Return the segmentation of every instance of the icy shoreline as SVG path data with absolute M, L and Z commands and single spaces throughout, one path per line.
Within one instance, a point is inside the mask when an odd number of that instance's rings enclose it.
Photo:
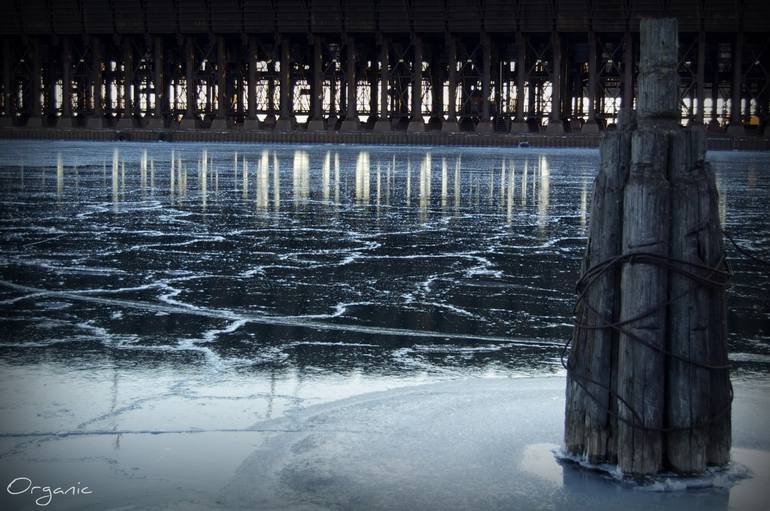
M 94 490 L 94 495 L 59 499 L 56 509 L 308 509 L 435 510 L 498 509 L 611 510 L 681 509 L 696 503 L 701 511 L 724 509 L 747 510 L 762 509 L 770 487 L 770 445 L 761 428 L 768 423 L 769 399 L 761 387 L 736 384 L 734 467 L 713 477 L 710 484 L 694 484 L 679 491 L 645 491 L 558 460 L 554 453 L 562 443 L 565 378 L 561 377 L 526 378 L 468 378 L 372 392 L 308 407 L 288 410 L 278 419 L 261 420 L 234 432 L 202 430 L 198 433 L 135 434 L 54 436 L 49 438 L 3 438 L 2 473 L 6 480 L 19 470 L 34 480 L 60 485 L 75 476 Z M 3 509 L 29 509 L 28 499 L 3 496 Z M 673 490 L 665 479 L 647 490 Z

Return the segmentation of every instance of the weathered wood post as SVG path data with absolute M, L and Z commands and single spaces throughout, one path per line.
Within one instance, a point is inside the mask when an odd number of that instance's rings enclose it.
M 575 325 L 567 367 L 565 446 L 570 454 L 586 457 L 590 463 L 616 463 L 623 472 L 639 476 L 670 470 L 680 473 L 700 473 L 710 464 L 723 465 L 729 461 L 731 395 L 727 362 L 724 295 L 728 274 L 724 260 L 721 228 L 717 212 L 718 199 L 713 174 L 704 160 L 705 146 L 702 131 L 679 127 L 677 52 L 678 25 L 675 19 L 642 20 L 640 28 L 641 54 L 636 117 L 627 111 L 617 131 L 604 134 L 600 148 L 601 165 L 595 183 L 588 244 L 578 288 Z

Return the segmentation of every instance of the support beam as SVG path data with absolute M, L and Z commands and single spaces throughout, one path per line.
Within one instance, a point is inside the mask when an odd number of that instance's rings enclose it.
M 92 44 L 93 59 L 92 70 L 93 96 L 93 116 L 96 121 L 96 126 L 104 126 L 103 83 L 104 57 L 104 51 L 102 41 L 99 37 L 94 37 Z
M 38 127 L 43 126 L 41 96 L 41 78 L 42 70 L 40 50 L 40 44 L 38 38 L 34 38 L 31 42 L 31 60 L 30 64 L 31 68 L 30 78 L 31 82 L 30 87 L 30 98 L 31 102 L 30 117 L 27 122 L 27 127 Z
M 549 122 L 546 128 L 546 133 L 551 134 L 564 134 L 564 129 L 561 114 L 561 98 L 562 76 L 562 54 L 561 39 L 557 31 L 552 32 L 551 40 L 553 56 L 551 83 L 552 88 L 551 105 L 551 111 L 549 117 Z
M 730 116 L 730 122 L 727 130 L 730 135 L 743 135 L 743 128 L 741 120 L 741 104 L 742 72 L 743 50 L 743 32 L 739 29 L 735 37 L 735 42 L 733 46 L 733 63 L 732 61 L 733 75 L 731 93 Z
M 168 109 L 168 100 L 165 79 L 165 66 L 163 40 L 159 35 L 153 38 L 153 89 L 155 97 L 155 102 L 153 110 L 152 117 L 148 119 L 147 128 L 160 129 L 164 127 L 164 114 Z
M 217 94 L 217 110 L 216 117 L 212 120 L 211 129 L 220 131 L 227 129 L 228 116 L 230 108 L 230 98 L 228 93 L 227 72 L 227 50 L 225 38 L 222 36 L 217 36 L 217 63 L 216 72 Z
M 516 35 L 517 56 L 516 63 L 516 91 L 517 105 L 515 118 L 511 125 L 511 133 L 525 133 L 529 131 L 527 123 L 525 119 L 525 100 L 526 64 L 527 43 L 525 35 L 520 31 Z
M 457 48 L 455 39 L 451 34 L 447 34 L 446 37 L 448 76 L 448 104 L 447 117 L 442 126 L 442 132 L 447 133 L 455 133 L 461 131 L 457 119 L 457 94 Z
M 194 42 L 192 37 L 188 36 L 185 40 L 184 50 L 185 70 L 186 96 L 186 107 L 184 116 L 180 124 L 180 128 L 187 129 L 193 129 L 196 127 L 197 101 L 197 83 L 196 76 Z
M 566 53 L 566 57 L 563 57 L 561 87 L 561 115 L 564 123 L 571 123 L 573 117 L 572 102 L 572 95 L 573 93 L 571 79 L 572 68 L 569 56 L 569 52 L 567 49 Z
M 633 70 L 634 66 L 633 53 L 633 41 L 631 32 L 627 29 L 624 34 L 623 51 L 623 64 L 624 72 L 623 85 L 622 108 L 629 110 L 633 109 L 634 89 L 634 81 Z
M 65 123 L 69 123 L 72 116 L 72 82 L 71 78 L 72 64 L 71 57 L 72 57 L 70 41 L 69 38 L 63 37 L 61 41 L 61 54 L 62 76 L 62 93 L 61 91 L 62 100 L 61 117 Z
M 357 104 L 357 87 L 356 64 L 356 56 L 355 39 L 351 36 L 347 36 L 346 51 L 346 97 L 346 114 L 341 126 L 341 131 L 350 132 L 354 132 L 359 130 L 359 124 Z
M 315 35 L 313 39 L 312 85 L 312 93 L 311 118 L 308 123 L 308 131 L 323 131 L 325 128 L 323 117 L 322 103 L 323 93 L 323 77 L 322 40 L 320 35 Z
M 378 84 L 379 82 L 378 77 L 378 73 L 376 69 L 376 65 L 367 68 L 367 74 L 369 86 L 369 92 L 370 96 L 369 105 L 369 116 L 367 119 L 367 125 L 373 124 L 378 118 L 379 105 Z
M 589 53 L 588 68 L 588 117 L 586 122 L 583 126 L 581 132 L 588 134 L 599 133 L 599 126 L 596 120 L 596 104 L 597 78 L 597 51 L 595 34 L 592 29 L 588 34 Z
M 711 89 L 710 89 L 712 104 L 712 113 L 711 118 L 708 124 L 708 131 L 719 132 L 723 129 L 719 123 L 717 106 L 719 97 L 719 70 L 718 66 L 712 66 L 711 81 Z M 715 48 L 709 57 L 716 60 L 718 52 Z
M 251 130 L 259 128 L 259 121 L 256 114 L 257 107 L 256 96 L 257 95 L 256 88 L 257 76 L 256 72 L 257 52 L 257 46 L 255 38 L 252 36 L 248 38 L 247 60 L 247 116 L 244 122 L 244 129 Z
M 431 122 L 442 123 L 444 115 L 443 98 L 443 72 L 438 52 L 434 52 L 430 66 L 430 70 L 432 95 L 431 116 Z
M 380 34 L 379 39 L 380 50 L 379 61 L 380 95 L 378 118 L 373 129 L 376 132 L 387 132 L 391 131 L 391 124 L 388 99 L 390 83 L 389 50 L 389 39 Z
M 489 99 L 491 87 L 491 44 L 489 36 L 485 33 L 481 33 L 482 64 L 481 74 L 482 88 L 482 104 L 480 120 L 476 127 L 476 132 L 481 133 L 491 133 L 495 130 L 490 118 L 490 104 Z
M 56 121 L 57 113 L 57 104 L 58 96 L 57 92 L 58 86 L 58 72 L 57 65 L 58 61 L 55 56 L 55 52 L 50 48 L 47 57 L 47 71 L 45 75 L 46 84 L 45 93 L 47 97 L 46 102 L 46 110 L 43 114 L 46 119 L 45 125 Z M 109 88 L 106 90 L 109 92 Z
M 91 59 L 87 81 L 87 89 L 92 101 L 92 109 L 84 108 L 85 118 L 83 121 L 83 127 L 90 128 L 98 128 L 102 126 L 103 113 L 102 102 L 102 92 L 101 88 L 102 82 L 102 61 L 101 42 L 97 36 L 91 36 L 90 40 L 91 50 Z
M 327 130 L 336 130 L 339 116 L 337 97 L 337 77 L 336 68 L 337 64 L 335 60 L 331 68 L 332 70 L 330 78 L 330 101 L 329 112 L 327 120 Z M 339 95 L 344 96 L 344 93 Z
M 273 50 L 273 58 L 269 60 L 267 64 L 268 68 L 267 91 L 267 114 L 263 124 L 262 122 L 263 127 L 269 127 L 274 130 L 276 124 L 275 105 L 275 50 Z
M 116 122 L 115 127 L 120 129 L 133 128 L 134 112 L 133 90 L 134 78 L 133 55 L 133 49 L 130 40 L 125 37 L 122 42 L 123 77 L 122 94 L 118 92 L 122 99 L 123 110 L 122 115 Z
M 3 70 L 2 74 L 3 86 L 3 125 L 9 126 L 12 124 L 15 113 L 12 108 L 12 84 L 11 69 L 12 51 L 10 39 L 7 37 L 3 39 Z
M 414 59 L 412 63 L 412 75 L 411 118 L 407 130 L 409 132 L 421 132 L 425 131 L 425 124 L 423 119 L 421 110 L 422 104 L 422 70 L 423 52 L 422 41 L 419 36 L 415 35 L 413 37 L 414 52 L 413 55 Z
M 275 128 L 280 131 L 289 131 L 293 128 L 292 109 L 291 103 L 292 99 L 291 69 L 290 46 L 291 42 L 288 36 L 282 36 L 280 44 L 280 115 Z
M 706 35 L 702 26 L 698 36 L 698 44 L 697 67 L 696 73 L 697 87 L 697 108 L 694 122 L 698 126 L 703 126 L 704 122 L 705 88 L 705 73 Z

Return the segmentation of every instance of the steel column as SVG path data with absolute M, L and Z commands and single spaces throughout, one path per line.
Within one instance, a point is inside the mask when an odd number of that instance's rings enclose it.
M 40 126 L 42 123 L 41 92 L 42 64 L 41 66 L 40 43 L 37 37 L 31 41 L 31 71 L 30 75 L 31 83 L 30 87 L 31 103 L 30 118 L 27 124 L 29 126 Z
M 475 130 L 482 133 L 489 133 L 493 131 L 493 125 L 490 120 L 490 109 L 489 98 L 491 87 L 491 44 L 489 36 L 485 33 L 481 33 L 481 38 L 482 60 L 481 64 L 482 100 L 481 114 L 479 122 Z
M 597 50 L 595 33 L 591 30 L 588 34 L 589 55 L 588 66 L 588 110 L 587 119 L 581 131 L 587 133 L 598 133 L 599 127 L 596 121 L 596 104 L 597 82 Z
M 292 128 L 291 110 L 292 108 L 291 102 L 292 98 L 291 87 L 291 75 L 290 40 L 288 36 L 283 36 L 280 41 L 280 73 L 279 77 L 280 85 L 280 115 L 275 128 L 286 132 Z
M 94 118 L 98 119 L 100 126 L 104 116 L 103 99 L 103 95 L 102 91 L 103 85 L 103 48 L 101 40 L 95 36 L 92 43 L 93 60 L 91 81 L 93 85 L 93 114 Z
M 312 82 L 311 89 L 312 96 L 311 111 L 311 117 L 308 123 L 308 130 L 313 131 L 321 131 L 325 129 L 322 103 L 323 95 L 323 55 L 322 40 L 320 35 L 314 35 L 313 40 Z
M 315 35 L 313 45 L 313 58 L 312 71 L 313 81 L 312 116 L 312 120 L 323 120 L 322 103 L 323 92 L 322 73 L 322 41 L 320 36 Z
M 511 125 L 511 132 L 515 133 L 528 131 L 528 126 L 525 120 L 525 94 L 527 42 L 523 33 L 519 31 L 516 35 L 517 56 L 516 61 L 516 97 L 517 101 L 515 118 Z
M 58 76 L 58 71 L 56 68 L 57 62 L 58 62 L 54 56 L 55 52 L 49 47 L 47 58 L 47 66 L 45 78 L 46 82 L 46 87 L 45 94 L 47 95 L 45 116 L 49 120 L 57 116 L 57 98 Z
M 250 37 L 248 41 L 248 63 L 247 94 L 248 98 L 247 111 L 247 120 L 246 125 L 249 129 L 258 127 L 257 114 L 256 116 L 257 106 L 256 88 L 257 76 L 256 70 L 257 54 L 257 47 L 255 37 Z
M 743 133 L 743 129 L 741 121 L 741 98 L 742 76 L 743 44 L 743 33 L 739 30 L 735 37 L 735 42 L 733 46 L 733 53 L 732 72 L 733 70 L 731 97 L 730 114 L 730 120 L 728 132 L 738 135 Z
M 70 119 L 72 116 L 72 98 L 71 94 L 72 90 L 71 71 L 72 71 L 71 50 L 70 40 L 64 36 L 61 41 L 61 53 L 62 75 L 62 102 L 61 117 L 65 119 Z
M 86 114 L 85 127 L 102 127 L 104 112 L 102 104 L 102 55 L 101 40 L 96 36 L 91 36 L 91 65 L 88 80 L 90 86 L 86 88 L 91 92 L 92 106 L 91 111 Z
M 443 102 L 443 87 L 442 72 L 440 58 L 437 51 L 434 51 L 432 61 L 430 65 L 431 75 L 431 88 L 432 92 L 431 119 L 439 122 L 443 120 L 444 113 Z
M 228 91 L 227 74 L 227 50 L 225 38 L 220 35 L 216 41 L 217 52 L 216 79 L 217 97 L 216 95 L 217 104 L 216 117 L 212 120 L 211 129 L 223 130 L 227 128 L 227 121 L 230 108 L 230 99 Z
M 553 62 L 552 62 L 551 85 L 552 89 L 551 102 L 551 110 L 549 116 L 549 122 L 546 128 L 547 133 L 559 134 L 564 132 L 563 122 L 561 116 L 561 98 L 562 76 L 562 56 L 561 39 L 558 32 L 554 31 L 551 35 L 552 56 Z
M 184 52 L 185 66 L 185 80 L 186 86 L 185 90 L 186 96 L 186 104 L 185 113 L 181 123 L 181 127 L 186 128 L 195 128 L 196 124 L 197 104 L 197 88 L 195 68 L 195 60 L 194 43 L 192 37 L 188 36 L 185 40 Z
M 14 115 L 12 107 L 12 78 L 11 73 L 12 65 L 11 66 L 12 55 L 11 40 L 7 37 L 3 39 L 3 71 L 2 75 L 3 85 L 3 114 L 9 121 L 5 123 L 9 125 Z
M 697 86 L 696 92 L 697 98 L 697 108 L 695 118 L 695 124 L 701 127 L 704 123 L 705 86 L 705 64 L 706 42 L 706 36 L 702 27 L 698 35 L 698 43 L 697 66 L 696 74 Z
M 168 98 L 165 80 L 165 65 L 163 39 L 159 36 L 156 36 L 153 41 L 153 88 L 155 99 L 153 117 L 149 122 L 152 127 L 162 128 L 164 124 L 164 115 L 168 110 Z
M 136 102 L 138 96 L 135 81 L 134 53 L 131 41 L 127 39 L 124 42 L 124 71 L 124 118 L 134 118 L 138 109 Z
M 390 82 L 389 51 L 389 42 L 388 38 L 380 34 L 379 39 L 380 52 L 379 59 L 380 99 L 379 104 L 378 117 L 374 127 L 374 132 L 387 132 L 391 130 L 391 122 L 389 116 L 389 111 L 390 107 L 388 101 Z
M 413 35 L 413 41 L 414 49 L 412 67 L 412 81 L 411 116 L 409 124 L 407 128 L 409 132 L 419 132 L 424 131 L 425 127 L 422 115 L 422 69 L 423 53 L 422 40 L 418 35 Z
M 359 123 L 357 105 L 357 87 L 356 64 L 356 54 L 355 41 L 352 36 L 347 36 L 346 45 L 346 109 L 345 118 L 341 126 L 341 131 L 357 131 L 359 127 Z
M 449 132 L 455 132 L 460 130 L 457 121 L 457 49 L 455 40 L 452 35 L 447 35 L 446 40 L 447 51 L 448 55 L 447 59 L 448 69 L 448 103 L 447 118 L 442 127 L 442 131 Z
M 623 63 L 624 71 L 622 104 L 622 108 L 629 109 L 633 108 L 634 85 L 633 84 L 633 69 L 634 65 L 633 56 L 633 41 L 631 32 L 627 29 L 624 34 L 623 51 Z

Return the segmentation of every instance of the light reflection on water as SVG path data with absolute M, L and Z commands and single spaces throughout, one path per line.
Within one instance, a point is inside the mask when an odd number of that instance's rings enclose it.
M 469 374 L 488 375 L 559 373 L 557 343 L 569 337 L 574 284 L 584 248 L 596 152 L 457 148 L 127 144 L 29 142 L 16 145 L 7 142 L 0 157 L 3 203 L 2 279 L 37 288 L 58 289 L 118 300 L 113 304 L 94 305 L 47 297 L 18 300 L 14 291 L 2 290 L 14 320 L 4 320 L 8 333 L 2 343 L 5 360 L 27 363 L 43 352 L 66 365 L 77 365 L 83 349 L 102 354 L 105 364 L 164 364 L 183 373 L 190 363 L 258 378 L 297 370 L 312 381 L 315 371 L 367 379 L 443 378 Z M 755 170 L 767 157 L 715 154 L 722 217 L 728 226 L 760 249 L 767 246 L 767 176 Z M 731 297 L 732 346 L 740 372 L 765 377 L 767 363 L 750 360 L 768 352 L 767 306 L 747 284 L 767 286 L 767 275 L 744 261 L 736 261 L 736 286 Z M 256 315 L 323 322 L 337 328 L 327 331 L 289 323 L 266 325 L 245 319 Z M 119 300 L 186 308 L 190 313 L 121 309 Z M 452 338 L 420 338 L 409 334 L 427 331 Z
M 337 208 L 348 204 L 348 197 L 339 193 L 349 187 L 348 176 L 340 173 L 340 152 L 329 150 L 314 154 L 320 161 L 312 161 L 308 151 L 296 150 L 290 152 L 265 149 L 253 155 L 233 150 L 231 168 L 227 168 L 204 148 L 197 154 L 171 149 L 166 157 L 154 148 L 155 155 L 149 157 L 147 148 L 141 149 L 134 176 L 131 162 L 116 146 L 111 153 L 112 202 L 115 207 L 122 202 L 134 203 L 153 197 L 163 197 L 163 187 L 169 192 L 165 198 L 169 204 L 179 204 L 175 199 L 185 200 L 192 189 L 201 207 L 205 209 L 210 200 L 231 201 L 232 197 L 219 194 L 221 179 L 224 191 L 238 192 L 244 201 L 254 200 L 257 210 L 266 212 L 272 199 L 273 212 L 281 212 L 281 201 L 299 205 L 318 199 L 326 208 Z M 430 151 L 419 157 L 407 156 L 406 169 L 397 168 L 396 154 L 380 155 L 372 162 L 369 150 L 356 151 L 353 171 L 354 203 L 359 206 L 379 205 L 384 207 L 399 206 L 391 201 L 394 188 L 406 208 L 416 207 L 419 212 L 418 220 L 425 221 L 430 213 L 437 211 L 447 214 L 451 208 L 456 215 L 465 202 L 469 206 L 489 206 L 505 213 L 506 223 L 511 224 L 516 208 L 525 209 L 529 205 L 536 205 L 537 224 L 542 234 L 548 221 L 550 193 L 550 171 L 548 158 L 542 155 L 530 155 L 522 160 L 504 155 L 492 160 L 489 169 L 464 168 L 461 155 L 443 156 L 435 162 Z M 74 163 L 65 164 L 59 151 L 56 166 L 56 199 L 77 198 L 72 189 L 78 187 L 77 168 Z M 585 212 L 588 207 L 586 177 L 581 198 L 581 211 Z M 127 188 L 137 184 L 140 197 L 126 197 Z M 45 193 L 46 168 L 42 167 L 39 192 Z M 156 176 L 156 164 L 167 168 L 167 174 Z M 19 191 L 23 191 L 24 173 L 19 170 Z M 188 181 L 188 170 L 195 165 L 194 181 Z M 291 180 L 280 171 L 291 165 Z M 92 192 L 98 192 L 98 182 L 94 181 L 89 187 Z M 289 185 L 282 196 L 281 181 Z M 102 170 L 106 172 L 107 160 L 102 161 Z M 417 187 L 416 201 L 413 195 L 413 186 Z M 227 159 L 225 155 L 218 153 L 217 158 Z M 484 187 L 488 188 L 488 194 L 481 194 Z M 417 167 L 417 175 L 413 177 L 413 167 Z M 517 177 L 517 163 L 521 169 Z M 437 202 L 441 207 L 433 210 Z

